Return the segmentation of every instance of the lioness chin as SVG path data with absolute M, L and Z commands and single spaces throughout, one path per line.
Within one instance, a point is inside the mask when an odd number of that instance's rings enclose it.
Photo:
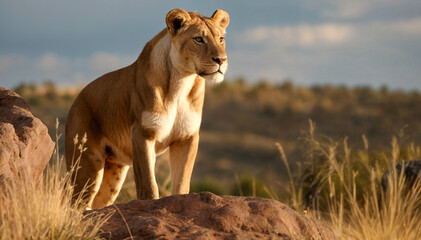
M 147 43 L 137 60 L 129 66 L 104 75 L 89 84 L 82 90 L 70 109 L 66 124 L 66 165 L 69 172 L 73 168 L 74 136 L 87 134 L 86 151 L 82 154 L 79 164 L 79 169 L 73 176 L 75 199 L 80 193 L 86 201 L 86 208 L 102 208 L 114 202 L 125 179 L 129 167 L 133 166 L 138 199 L 157 199 L 159 195 L 154 171 L 156 156 L 169 148 L 171 177 L 172 181 L 172 194 L 189 194 L 190 180 L 198 146 L 205 87 L 205 81 L 222 82 L 227 68 L 227 56 L 225 50 L 224 34 L 229 22 L 229 15 L 223 10 L 216 10 L 210 19 L 194 12 L 188 13 L 181 9 L 174 9 L 166 15 L 166 28 Z M 87 190 L 81 193 L 82 189 L 87 186 Z

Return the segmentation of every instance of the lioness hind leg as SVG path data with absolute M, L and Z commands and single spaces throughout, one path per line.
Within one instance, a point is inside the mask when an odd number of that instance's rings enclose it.
M 92 208 L 96 209 L 105 207 L 109 205 L 113 204 L 119 193 L 126 177 L 129 168 L 130 167 L 126 165 L 114 164 L 116 163 L 105 162 L 103 178 L 99 189 L 93 201 Z
M 82 204 L 86 204 L 86 209 L 90 209 L 92 205 L 94 198 L 98 191 L 102 181 L 104 172 L 103 168 L 104 164 L 104 160 L 91 152 L 83 154 L 77 169 L 72 173 L 72 183 L 74 183 L 73 196 L 73 201 L 75 202 L 81 199 L 83 200 Z

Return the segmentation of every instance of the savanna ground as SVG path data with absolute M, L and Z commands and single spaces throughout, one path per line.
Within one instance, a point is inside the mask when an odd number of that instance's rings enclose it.
M 341 239 L 416 239 L 420 236 L 421 206 L 420 186 L 415 184 L 412 188 L 408 189 L 396 171 L 391 172 L 387 191 L 381 189 L 381 177 L 384 172 L 401 160 L 421 159 L 421 95 L 417 92 L 392 91 L 385 88 L 376 90 L 365 87 L 350 88 L 325 86 L 305 87 L 294 86 L 290 81 L 275 85 L 263 82 L 253 85 L 248 84 L 242 78 L 207 88 L 201 132 L 199 151 L 192 180 L 192 191 L 196 192 L 205 190 L 220 194 L 245 195 L 273 198 L 286 203 L 299 212 L 313 215 L 328 224 Z M 59 89 L 49 82 L 42 86 L 20 85 L 14 90 L 27 100 L 34 115 L 40 118 L 48 127 L 52 138 L 56 138 L 56 117 L 60 122 L 58 133 L 63 133 L 67 113 L 79 89 Z M 167 157 L 165 153 L 157 162 L 157 172 L 161 195 L 168 195 L 170 187 Z M 135 198 L 134 178 L 130 173 L 117 202 L 126 202 Z M 58 142 L 58 149 L 65 150 L 61 137 Z M 5 225 L 1 225 L 2 238 Z M 59 173 L 55 164 L 50 165 Z

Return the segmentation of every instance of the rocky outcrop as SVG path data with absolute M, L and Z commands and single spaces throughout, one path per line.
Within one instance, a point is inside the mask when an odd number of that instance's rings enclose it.
M 54 143 L 48 134 L 47 127 L 37 118 L 31 114 L 28 104 L 17 94 L 5 88 L 0 88 L 0 181 L 7 179 L 16 179 L 24 177 L 28 181 L 33 181 L 37 187 L 42 183 L 42 174 L 51 156 L 54 149 Z
M 91 214 L 113 214 L 103 226 L 100 237 L 107 239 L 126 239 L 132 236 L 136 239 L 335 239 L 333 233 L 321 223 L 307 215 L 299 214 L 280 202 L 274 200 L 248 197 L 218 196 L 208 192 L 171 196 L 156 200 L 135 200 L 127 204 L 119 204 L 110 206 L 106 208 L 87 212 Z

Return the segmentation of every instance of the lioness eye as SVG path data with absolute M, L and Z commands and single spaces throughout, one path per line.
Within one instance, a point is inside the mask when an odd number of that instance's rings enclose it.
M 205 42 L 204 41 L 202 37 L 196 37 L 194 38 L 193 38 L 196 42 L 201 43 Z
M 224 42 L 224 38 L 222 37 L 218 40 L 220 40 L 220 44 L 223 44 Z

